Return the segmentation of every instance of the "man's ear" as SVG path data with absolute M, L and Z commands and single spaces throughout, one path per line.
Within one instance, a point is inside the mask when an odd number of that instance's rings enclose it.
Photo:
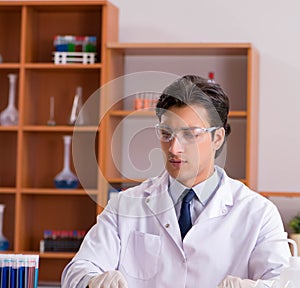
M 213 143 L 215 151 L 217 151 L 222 145 L 225 139 L 225 129 L 222 127 L 216 130 L 214 134 Z

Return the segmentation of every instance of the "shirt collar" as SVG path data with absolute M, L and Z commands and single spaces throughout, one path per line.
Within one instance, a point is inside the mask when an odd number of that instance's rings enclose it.
M 220 179 L 218 174 L 217 169 L 215 169 L 213 174 L 209 178 L 202 182 L 192 187 L 202 205 L 205 206 L 216 190 L 218 186 L 219 182 Z M 175 204 L 179 201 L 181 201 L 185 194 L 184 191 L 190 189 L 170 176 L 169 177 L 169 192 L 173 201 L 174 205 Z

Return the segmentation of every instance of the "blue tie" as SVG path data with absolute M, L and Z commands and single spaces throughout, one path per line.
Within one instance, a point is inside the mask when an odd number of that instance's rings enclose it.
M 192 226 L 191 216 L 190 211 L 190 203 L 193 198 L 194 198 L 195 194 L 196 193 L 192 190 L 194 189 L 190 189 L 188 193 L 183 197 L 182 202 L 180 213 L 179 222 L 179 224 L 181 232 L 182 240 Z

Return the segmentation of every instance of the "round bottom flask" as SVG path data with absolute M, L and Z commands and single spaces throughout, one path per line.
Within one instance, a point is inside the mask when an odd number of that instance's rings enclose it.
M 75 174 L 71 172 L 70 167 L 70 154 L 71 136 L 63 136 L 64 144 L 64 165 L 63 169 L 60 173 L 55 176 L 54 180 L 54 184 L 56 188 L 61 189 L 75 189 L 78 187 L 79 183 L 78 179 Z

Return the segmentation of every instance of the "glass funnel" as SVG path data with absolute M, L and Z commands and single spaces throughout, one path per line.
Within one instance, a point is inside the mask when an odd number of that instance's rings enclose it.
M 9 75 L 8 73 L 9 83 L 9 95 L 8 104 L 7 108 L 4 109 L 0 115 L 0 124 L 4 126 L 11 126 L 18 125 L 19 115 L 18 116 L 18 111 L 15 106 L 16 83 L 17 78 L 17 74 L 10 73 Z
M 54 184 L 56 188 L 61 189 L 75 189 L 78 187 L 79 183 L 77 176 L 73 173 L 71 172 L 70 167 L 70 148 L 72 137 L 68 135 L 64 135 L 66 136 L 63 136 L 64 144 L 64 165 L 63 169 L 60 173 L 55 176 L 54 180 Z

